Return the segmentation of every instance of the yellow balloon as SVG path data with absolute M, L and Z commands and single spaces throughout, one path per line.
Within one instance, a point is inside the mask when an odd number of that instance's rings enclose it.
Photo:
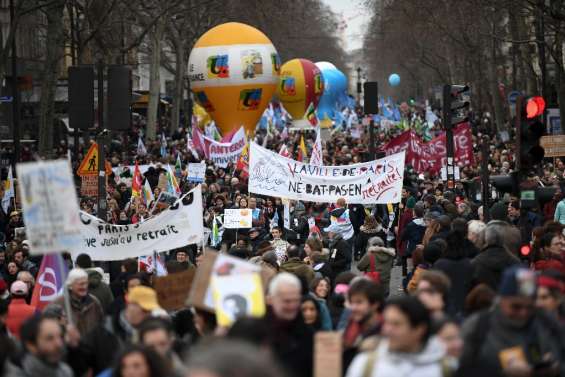
M 280 69 L 280 59 L 271 41 L 260 31 L 246 24 L 231 22 L 214 27 L 199 38 L 190 54 L 188 72 L 192 90 L 196 100 L 212 117 L 223 135 L 243 125 L 248 132 L 254 132 L 257 123 L 272 97 L 277 83 Z

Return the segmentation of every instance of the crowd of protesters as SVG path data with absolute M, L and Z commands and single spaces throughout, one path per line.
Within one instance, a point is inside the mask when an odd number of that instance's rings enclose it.
M 231 165 L 224 169 L 208 164 L 202 190 L 204 206 L 203 222 L 209 229 L 226 208 L 252 209 L 252 229 L 221 229 L 221 240 L 203 248 L 195 245 L 173 250 L 165 255 L 168 272 L 199 268 L 202 255 L 212 249 L 268 268 L 275 274 L 266 288 L 267 313 L 263 319 L 241 318 L 229 328 L 218 327 L 214 313 L 189 307 L 171 313 L 162 309 L 152 286 L 152 275 L 139 270 L 138 260 L 125 260 L 117 264 L 94 263 L 86 253 L 69 262 L 70 271 L 65 284 L 71 303 L 70 321 L 61 295 L 40 312 L 30 302 L 41 258 L 30 254 L 19 206 L 12 204 L 7 212 L 0 210 L 0 224 L 5 245 L 0 251 L 0 376 L 123 376 L 130 377 L 185 376 L 196 377 L 313 376 L 314 335 L 320 331 L 340 331 L 342 342 L 342 374 L 348 376 L 565 376 L 565 280 L 565 206 L 559 186 L 565 173 L 564 162 L 547 163 L 534 179 L 557 189 L 551 201 L 532 209 L 521 208 L 520 200 L 508 194 L 484 205 L 472 189 L 479 175 L 480 154 L 476 154 L 476 165 L 461 167 L 461 179 L 453 189 L 447 189 L 440 178 L 427 172 L 418 174 L 407 166 L 400 204 L 363 206 L 350 204 L 343 198 L 334 203 L 290 202 L 290 226 L 285 227 L 282 200 L 248 193 L 245 176 Z M 144 176 L 158 198 L 160 173 L 180 154 L 184 165 L 198 160 L 186 147 L 186 129 L 168 135 L 169 157 L 160 157 L 161 142 L 147 143 L 147 155 L 137 155 L 138 129 L 111 143 L 108 153 L 112 165 L 152 164 Z M 143 221 L 160 210 L 161 203 L 146 203 L 131 196 L 132 170 L 122 169 L 109 177 L 107 222 L 121 225 Z M 349 131 L 340 131 L 324 144 L 324 164 L 343 165 L 369 160 L 367 137 L 353 138 Z M 489 132 L 488 119 L 473 119 L 474 149 L 478 153 L 481 134 L 490 134 L 489 168 L 492 174 L 505 174 L 513 169 L 513 146 L 510 138 Z M 284 143 L 294 156 L 302 134 L 260 133 L 256 137 L 257 142 L 277 152 Z M 402 131 L 395 128 L 377 131 L 381 145 Z M 96 215 L 94 198 L 80 198 L 81 209 Z M 185 193 L 195 185 L 183 178 L 180 189 Z M 110 283 L 104 282 L 104 272 L 110 273 Z M 392 278 L 397 270 L 401 283 Z M 413 120 L 420 114 L 404 114 Z M 306 134 L 309 145 L 315 135 Z M 65 148 L 54 151 L 65 156 Z M 82 153 L 72 160 L 81 161 Z M 428 131 L 439 132 L 439 126 Z

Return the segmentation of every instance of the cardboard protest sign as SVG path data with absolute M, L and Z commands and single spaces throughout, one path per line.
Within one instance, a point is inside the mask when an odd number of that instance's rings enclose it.
M 224 209 L 224 219 L 223 227 L 229 229 L 252 228 L 252 211 L 249 209 Z
M 186 305 L 191 305 L 203 310 L 215 312 L 215 304 L 212 286 L 212 278 L 222 276 L 240 276 L 241 274 L 258 273 L 260 274 L 263 288 L 266 289 L 271 278 L 275 275 L 274 271 L 264 267 L 244 261 L 244 260 L 227 255 L 218 253 L 211 251 L 207 251 L 204 255 L 203 259 L 197 270 Z
M 79 234 L 82 238 L 82 242 L 70 252 L 75 256 L 81 253 L 88 253 L 94 261 L 110 261 L 142 256 L 151 255 L 155 252 L 167 251 L 180 247 L 201 242 L 203 233 L 202 208 L 202 199 L 201 188 L 198 186 L 158 215 L 140 223 L 125 225 L 118 225 L 110 224 L 104 221 L 84 212 L 80 212 L 79 225 Z
M 266 311 L 264 293 L 259 273 L 247 273 L 238 275 L 218 276 L 213 277 L 212 284 L 213 294 L 218 325 L 225 327 L 231 326 L 238 318 L 245 317 L 254 317 L 258 318 L 263 317 Z
M 65 160 L 44 161 L 18 164 L 16 170 L 20 185 L 21 201 L 23 208 L 23 217 L 30 246 L 30 253 L 35 254 L 41 254 L 70 251 L 79 248 L 81 243 L 79 208 L 75 190 L 74 182 L 69 161 Z
M 185 271 L 171 274 L 161 277 L 155 277 L 153 280 L 153 286 L 157 293 L 157 295 L 160 306 L 166 310 L 177 310 L 184 307 L 193 282 L 196 270 L 193 268 Z
M 190 163 L 188 164 L 187 173 L 187 180 L 190 182 L 195 182 L 200 183 L 204 182 L 206 169 L 207 168 L 205 163 Z
M 362 163 L 343 166 L 321 166 L 308 164 L 290 159 L 270 151 L 252 142 L 251 148 L 248 189 L 250 193 L 314 202 L 334 203 L 340 198 L 345 198 L 348 203 L 355 204 L 380 204 L 395 203 L 400 202 L 404 171 L 404 152 L 397 153 L 378 160 Z
M 342 333 L 336 331 L 334 332 L 316 332 L 314 340 L 314 377 L 342 377 L 342 357 L 341 357 L 343 348 L 342 341 Z

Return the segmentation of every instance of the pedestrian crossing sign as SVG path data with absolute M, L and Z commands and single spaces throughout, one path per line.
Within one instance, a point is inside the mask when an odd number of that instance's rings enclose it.
M 76 173 L 80 176 L 98 175 L 98 145 L 95 143 L 93 143 L 82 161 Z

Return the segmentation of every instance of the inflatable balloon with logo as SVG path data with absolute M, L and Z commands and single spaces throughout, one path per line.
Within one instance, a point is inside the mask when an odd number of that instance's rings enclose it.
M 212 117 L 223 135 L 243 125 L 248 132 L 253 134 L 257 123 L 272 97 L 276 87 L 280 68 L 280 58 L 274 46 L 267 36 L 257 29 L 242 23 L 231 22 L 219 25 L 209 30 L 198 39 L 189 57 L 188 74 L 195 99 Z
M 293 128 L 306 128 L 311 127 L 311 123 L 308 119 L 307 112 L 311 104 L 315 110 L 324 91 L 323 78 L 319 68 L 312 62 L 306 59 L 294 59 L 287 62 L 281 66 L 281 72 L 277 88 L 277 95 L 285 110 L 293 117 Z M 309 115 L 314 117 L 314 114 Z

